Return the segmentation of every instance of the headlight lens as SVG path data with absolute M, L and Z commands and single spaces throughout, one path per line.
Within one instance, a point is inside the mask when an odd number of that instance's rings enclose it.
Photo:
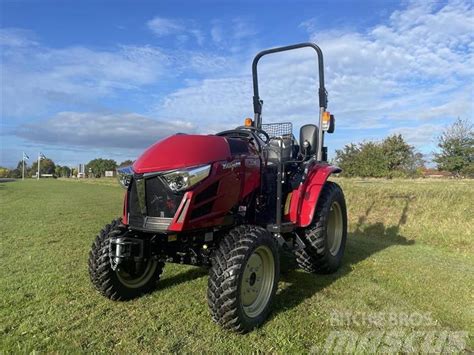
M 172 191 L 176 192 L 183 191 L 193 186 L 204 179 L 208 177 L 211 169 L 211 165 L 202 166 L 193 168 L 174 171 L 167 173 L 162 175 L 165 180 Z
M 133 175 L 133 171 L 132 166 L 125 166 L 127 167 L 118 168 L 117 171 L 117 177 L 120 184 L 124 189 L 128 189 L 128 187 L 130 184 Z

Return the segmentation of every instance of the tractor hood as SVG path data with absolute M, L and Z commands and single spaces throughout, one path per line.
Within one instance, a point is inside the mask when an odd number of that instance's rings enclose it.
M 208 164 L 217 161 L 230 159 L 231 155 L 229 145 L 226 138 L 212 135 L 197 135 L 177 134 L 166 138 L 156 143 L 150 147 L 137 159 L 133 165 L 134 172 L 139 174 L 153 172 L 170 170 L 201 165 Z

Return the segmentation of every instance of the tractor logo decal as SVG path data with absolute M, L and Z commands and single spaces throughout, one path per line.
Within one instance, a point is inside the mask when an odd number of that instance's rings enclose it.
M 242 166 L 241 165 L 241 161 L 237 160 L 234 161 L 225 163 L 222 164 L 223 169 L 231 169 Z

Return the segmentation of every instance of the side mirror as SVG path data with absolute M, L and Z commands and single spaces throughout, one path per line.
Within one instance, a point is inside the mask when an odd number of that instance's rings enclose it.
M 306 155 L 311 155 L 315 154 L 318 146 L 318 127 L 312 124 L 308 124 L 301 127 L 300 132 L 300 140 L 299 140 L 302 145 L 304 149 L 303 149 Z
M 334 115 L 331 114 L 330 116 L 329 127 L 327 131 L 327 133 L 333 133 L 335 130 L 335 119 Z

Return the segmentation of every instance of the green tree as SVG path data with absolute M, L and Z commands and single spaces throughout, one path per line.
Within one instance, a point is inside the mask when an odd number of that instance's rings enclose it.
M 55 164 L 51 159 L 47 158 L 41 160 L 40 165 L 40 174 L 55 174 Z M 38 162 L 35 160 L 32 164 L 30 171 L 30 175 L 34 175 L 37 173 L 38 167 Z
M 0 178 L 5 178 L 9 177 L 10 171 L 9 169 L 4 167 L 0 167 Z
M 352 177 L 358 176 L 358 157 L 360 152 L 360 148 L 354 143 L 350 143 L 349 145 L 345 145 L 343 149 L 339 150 L 336 150 L 335 164 L 336 164 L 342 169 L 345 176 Z
M 92 160 L 87 164 L 87 168 L 86 170 L 87 172 L 90 168 L 94 177 L 101 177 L 105 175 L 105 171 L 115 170 L 117 168 L 117 164 L 114 160 L 108 159 L 97 158 Z
M 382 147 L 379 143 L 367 142 L 363 144 L 358 156 L 356 160 L 357 163 L 358 175 L 362 177 L 387 177 L 389 172 L 386 158 L 384 155 Z
M 17 163 L 17 167 L 14 169 L 10 170 L 8 177 L 13 178 L 20 178 L 22 177 L 23 161 L 21 160 Z M 29 170 L 26 160 L 25 162 L 25 177 L 27 177 L 29 172 Z
M 412 147 L 405 142 L 401 135 L 393 135 L 386 138 L 382 143 L 381 147 L 387 164 L 387 167 L 390 171 L 395 170 L 399 170 L 403 169 L 404 165 L 408 160 L 412 154 Z
M 66 166 L 62 166 L 61 169 L 61 177 L 65 177 L 69 178 L 71 175 L 71 170 L 70 168 Z
M 391 177 L 415 176 L 420 170 L 423 167 L 424 163 L 422 156 L 420 153 L 415 152 L 414 147 L 406 143 L 401 134 L 397 135 L 393 135 L 388 137 L 383 141 L 381 146 L 387 166 L 388 172 L 388 176 Z
M 440 149 L 440 153 L 434 153 L 435 157 L 434 160 L 437 164 L 438 169 L 451 172 L 457 177 L 464 176 L 474 177 L 474 135 L 473 124 L 467 120 L 463 120 L 458 118 L 452 126 L 446 128 L 438 140 L 438 146 Z
M 58 177 L 69 177 L 71 172 L 71 170 L 69 167 L 65 166 L 56 165 L 55 168 L 55 176 Z
M 61 177 L 61 167 L 60 165 L 56 165 L 55 167 L 55 171 L 54 173 L 56 177 Z

